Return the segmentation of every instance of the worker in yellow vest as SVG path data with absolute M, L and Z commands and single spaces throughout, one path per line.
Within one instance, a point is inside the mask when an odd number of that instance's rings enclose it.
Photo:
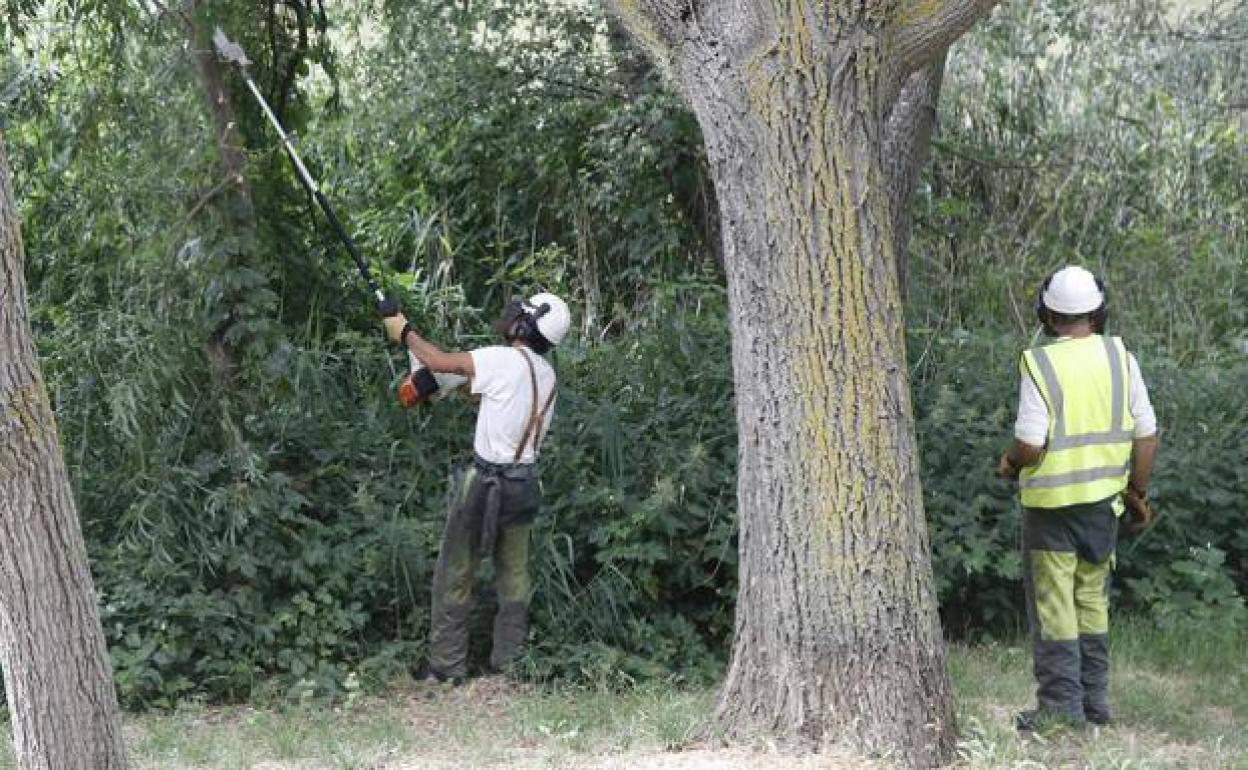
M 1109 724 L 1108 592 L 1119 516 L 1129 511 L 1131 530 L 1143 530 L 1152 519 L 1146 493 L 1157 447 L 1156 420 L 1137 362 L 1119 338 L 1102 335 L 1108 309 L 1105 286 L 1086 269 L 1071 265 L 1052 274 L 1039 290 L 1035 308 L 1046 333 L 1057 340 L 1022 353 L 1019 406 L 1012 444 L 999 460 L 999 475 L 1018 481 L 1023 509 L 1022 551 L 1029 626 L 1033 647 L 1033 668 L 1037 683 L 1037 708 L 1016 715 L 1016 728 L 1028 732 L 1052 723 L 1076 726 Z

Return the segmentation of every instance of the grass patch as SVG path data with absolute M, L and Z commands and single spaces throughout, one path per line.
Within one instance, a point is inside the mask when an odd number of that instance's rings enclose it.
M 674 768 L 855 767 L 832 757 L 799 759 L 745 749 L 714 752 L 697 741 L 713 707 L 713 690 L 675 690 L 655 684 L 624 692 L 579 688 L 543 690 L 490 677 L 453 690 L 402 684 L 384 696 L 361 698 L 336 706 L 308 703 L 272 708 L 186 706 L 172 713 L 128 716 L 126 734 L 134 766 L 145 770 L 197 768 L 279 770 L 379 768 L 383 769 L 653 767 Z M 1248 660 L 1241 654 L 1245 635 L 1207 629 L 1160 630 L 1144 622 L 1126 620 L 1114 629 L 1112 690 L 1117 726 L 1029 739 L 1013 732 L 1012 715 L 1033 701 L 1030 651 L 1021 642 L 951 646 L 950 662 L 962 731 L 959 768 L 1092 768 L 1248 770 Z M 0 770 L 16 768 L 10 742 L 0 740 Z
M 1030 706 L 1034 700 L 1030 650 L 1023 643 L 952 647 L 951 663 L 962 731 L 961 754 L 967 768 L 1039 767 L 1248 769 L 1248 660 L 1242 653 L 1245 635 L 1228 629 L 1195 628 L 1162 630 L 1144 621 L 1129 618 L 1119 622 L 1111 633 L 1111 701 L 1115 710 L 1116 726 L 1079 733 L 1064 733 L 1046 738 L 1026 738 L 1012 731 L 1012 713 Z

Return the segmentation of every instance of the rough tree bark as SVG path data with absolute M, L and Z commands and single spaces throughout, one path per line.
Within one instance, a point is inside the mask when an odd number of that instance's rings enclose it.
M 906 269 L 911 228 L 910 203 L 920 174 L 930 155 L 931 141 L 937 120 L 937 109 L 944 73 L 946 57 L 942 54 L 937 60 L 909 76 L 888 118 L 884 152 L 884 161 L 889 183 L 899 290 L 899 297 L 906 297 Z
M 897 266 L 896 205 L 907 198 L 884 160 L 890 119 L 913 74 L 938 63 L 949 45 L 996 4 L 993 0 L 612 0 L 613 10 L 689 101 L 703 129 L 720 207 L 730 302 L 739 435 L 740 584 L 733 655 L 716 713 L 729 736 L 762 728 L 816 747 L 837 741 L 920 768 L 949 759 L 954 743 L 953 709 L 935 598 L 919 481 Z
M 110 770 L 126 767 L 118 706 L 85 547 L 50 405 L 32 339 L 28 318 L 22 248 L 3 143 L 0 136 L 0 662 L 12 718 L 15 749 L 20 767 L 26 770 Z

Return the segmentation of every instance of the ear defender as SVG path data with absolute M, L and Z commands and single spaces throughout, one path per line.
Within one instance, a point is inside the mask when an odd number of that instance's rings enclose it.
M 1095 277 L 1096 285 L 1102 296 L 1102 302 L 1099 308 L 1094 311 L 1091 315 L 1091 322 L 1095 333 L 1100 335 L 1104 333 L 1108 318 L 1108 291 L 1105 282 L 1099 277 Z
M 1037 292 L 1034 305 L 1037 319 L 1041 326 L 1046 336 L 1058 336 L 1051 323 L 1051 317 L 1047 308 L 1044 303 L 1044 296 L 1052 282 L 1057 270 L 1049 274 L 1044 281 Z
M 526 340 L 532 340 L 540 335 L 540 330 L 538 324 L 538 320 L 550 311 L 550 304 L 544 303 L 531 311 L 526 304 L 524 315 L 519 319 L 520 323 L 517 335 Z
M 552 310 L 548 303 L 544 303 L 533 309 L 522 300 L 514 299 L 506 307 L 496 326 L 496 330 L 505 337 L 526 340 L 531 340 L 540 335 L 538 320 Z

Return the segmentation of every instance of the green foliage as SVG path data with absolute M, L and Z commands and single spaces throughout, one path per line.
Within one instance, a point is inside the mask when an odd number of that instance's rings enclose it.
M 995 476 L 995 460 L 1011 432 L 1017 387 L 1019 343 L 1004 335 L 973 334 L 963 329 L 950 335 L 914 335 L 909 342 L 921 368 L 937 360 L 915 383 L 916 426 L 920 444 L 925 509 L 930 523 L 937 592 L 944 612 L 945 627 L 957 635 L 984 628 L 1007 629 L 1017 624 L 1022 563 L 1018 553 L 1020 515 L 1015 490 Z
M 700 137 L 693 119 L 654 81 L 644 81 L 636 94 L 626 93 L 617 53 L 603 48 L 604 19 L 589 7 L 538 0 L 494 0 L 455 8 L 433 0 L 390 3 L 388 38 L 343 59 L 342 72 L 356 75 L 356 87 L 343 93 L 343 113 L 318 128 L 317 163 L 328 170 L 349 210 L 368 212 L 357 227 L 363 242 L 395 269 L 444 277 L 485 306 L 532 278 L 533 260 L 546 255 L 539 279 L 563 284 L 585 303 L 584 329 L 598 331 L 645 301 L 649 284 L 706 264 L 705 233 L 697 229 L 706 201 Z M 404 77 L 371 77 L 377 71 L 404 73 Z
M 673 293 L 654 309 L 675 323 L 643 324 L 627 338 L 558 361 L 563 380 L 560 419 L 543 461 L 544 486 L 549 501 L 548 512 L 535 537 L 541 557 L 533 615 L 541 628 L 527 665 L 531 674 L 542 677 L 575 675 L 618 683 L 673 672 L 686 680 L 704 681 L 722 658 L 721 642 L 730 634 L 735 586 L 735 425 L 729 377 L 727 336 L 722 323 L 723 299 L 719 290 L 694 286 Z M 696 313 L 680 304 L 695 302 L 702 306 Z
M 1244 627 L 1248 622 L 1248 612 L 1234 582 L 1225 572 L 1225 554 L 1219 549 L 1210 547 L 1198 548 L 1192 547 L 1188 558 L 1181 558 L 1170 562 L 1162 569 L 1151 570 L 1145 577 L 1128 579 L 1134 600 L 1143 607 L 1163 626 L 1186 628 L 1199 624 L 1223 623 L 1231 627 Z
M 222 169 L 218 137 L 180 20 L 137 12 L 131 23 L 83 18 L 81 36 L 55 26 L 7 53 L 0 75 L 0 106 L 22 210 L 35 324 L 97 579 L 122 696 L 130 706 L 167 705 L 192 697 L 344 695 L 420 664 L 448 470 L 469 454 L 473 409 L 460 401 L 403 412 L 391 394 L 403 361 L 389 358 L 358 276 L 295 181 L 254 104 L 232 83 L 253 213 L 249 217 Z M 328 20 L 281 13 L 274 36 L 245 23 L 254 7 L 232 0 L 212 5 L 211 16 L 247 44 L 259 78 L 366 254 L 414 322 L 437 342 L 460 349 L 488 343 L 487 322 L 510 294 L 540 287 L 562 292 L 576 308 L 574 337 L 554 355 L 563 387 L 553 433 L 542 454 L 547 511 L 534 532 L 536 588 L 532 643 L 522 669 L 536 679 L 579 678 L 615 687 L 650 678 L 707 681 L 721 666 L 731 638 L 736 581 L 736 439 L 727 303 L 709 242 L 715 232 L 700 140 L 692 118 L 612 36 L 596 10 L 538 0 L 452 4 L 420 0 L 334 10 Z M 1081 261 L 1109 274 L 1115 327 L 1140 360 L 1164 429 L 1155 486 L 1158 526 L 1120 551 L 1119 604 L 1174 619 L 1200 615 L 1205 604 L 1231 616 L 1248 586 L 1248 491 L 1244 277 L 1246 136 L 1223 104 L 1244 83 L 1244 50 L 1210 35 L 1196 47 L 1167 33 L 1156 2 L 1046 3 L 1006 8 L 952 59 L 933 166 L 917 199 L 907 301 L 912 381 L 936 580 L 947 628 L 958 636 L 1016 629 L 1020 621 L 1018 514 L 1013 490 L 992 474 L 1013 422 L 1019 352 L 1031 343 L 1031 297 L 1041 276 L 1064 261 Z M 1188 33 L 1230 36 L 1232 22 L 1213 18 Z
M 1248 138 L 1232 105 L 1248 64 L 1243 46 L 1230 43 L 1243 33 L 1243 12 L 1191 22 L 1176 29 L 1165 1 L 1027 4 L 1005 5 L 954 50 L 941 103 L 942 136 L 936 141 L 927 186 L 915 199 L 916 232 L 912 247 L 922 260 L 908 289 L 912 325 L 957 328 L 1004 325 L 1022 334 L 1033 325 L 1031 306 L 1037 284 L 1051 271 L 1071 261 L 1088 266 L 1108 280 L 1116 328 L 1136 345 L 1179 362 L 1194 362 L 1236 345 L 1244 336 L 1246 306 L 1241 291 L 1247 229 Z
M 1003 7 L 956 50 L 949 64 L 932 167 L 917 198 L 907 305 L 926 506 L 932 531 L 937 583 L 947 626 L 957 634 L 1018 625 L 1017 505 L 1007 485 L 992 478 L 993 462 L 1009 439 L 1017 393 L 1017 355 L 1034 342 L 1034 294 L 1044 275 L 1065 263 L 1083 263 L 1108 279 L 1112 333 L 1121 335 L 1140 361 L 1161 426 L 1161 448 L 1152 488 L 1159 521 L 1151 531 L 1119 550 L 1118 604 L 1166 613 L 1164 603 L 1138 595 L 1133 586 L 1190 585 L 1190 575 L 1171 574 L 1171 565 L 1189 561 L 1191 549 L 1220 549 L 1224 564 L 1202 563 L 1211 586 L 1248 591 L 1243 526 L 1248 448 L 1243 401 L 1246 303 L 1242 289 L 1248 243 L 1243 225 L 1248 141 L 1229 103 L 1248 70 L 1243 47 L 1229 43 L 1243 33 L 1243 14 L 1189 18 L 1177 26 L 1165 2 L 1039 3 Z M 1213 593 L 1226 606 L 1234 605 L 1234 595 Z

